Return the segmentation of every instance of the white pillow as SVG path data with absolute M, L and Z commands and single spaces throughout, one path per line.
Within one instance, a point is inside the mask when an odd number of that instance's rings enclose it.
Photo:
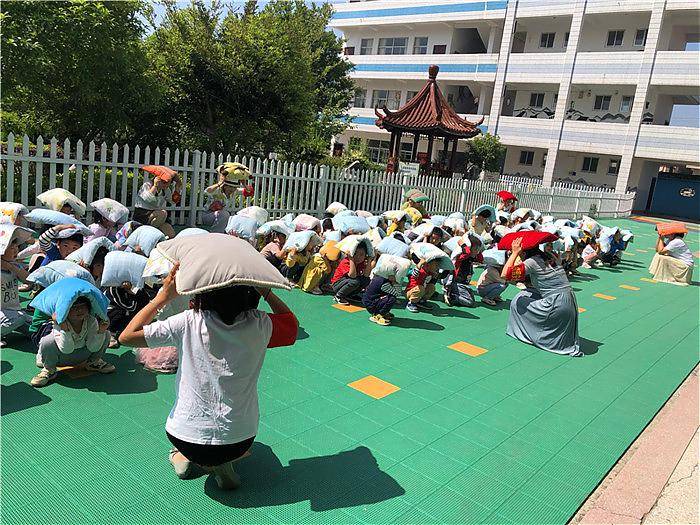
M 345 205 L 339 202 L 333 202 L 327 207 L 326 212 L 332 215 L 335 215 L 340 212 L 349 209 Z
M 76 215 L 83 216 L 86 211 L 86 204 L 69 191 L 63 188 L 54 188 L 38 195 L 36 199 L 45 206 L 55 211 L 60 211 L 63 206 L 67 204 L 73 209 Z
M 257 206 L 250 206 L 240 210 L 237 215 L 254 219 L 257 223 L 258 227 L 267 222 L 268 220 L 268 212 L 264 208 Z
M 142 225 L 135 229 L 126 240 L 125 245 L 131 247 L 133 250 L 140 246 L 140 249 L 146 257 L 150 255 L 150 253 L 157 244 L 165 239 L 165 235 L 158 229 L 149 225 Z
M 112 242 L 106 237 L 98 237 L 86 243 L 82 247 L 68 255 L 66 259 L 80 264 L 81 263 L 88 266 L 92 263 L 97 251 L 101 248 L 105 248 L 109 252 L 115 250 L 116 248 Z
M 372 258 L 374 255 L 374 249 L 370 240 L 367 236 L 361 235 L 349 235 L 336 244 L 336 248 L 342 252 L 351 256 L 354 256 L 358 246 L 362 243 L 364 245 L 368 258 Z
M 129 213 L 129 209 L 121 203 L 109 198 L 103 198 L 91 203 L 91 205 L 100 215 L 117 224 L 122 224 L 128 219 Z
M 134 291 L 138 290 L 144 286 L 143 274 L 147 261 L 147 257 L 131 252 L 115 251 L 110 252 L 106 255 L 101 282 L 101 287 L 119 287 L 125 282 L 130 283 Z
M 290 284 L 273 265 L 269 262 L 247 242 L 239 238 L 224 234 L 210 233 L 209 234 L 177 238 L 163 242 L 158 247 L 158 251 L 173 263 L 179 262 L 180 266 L 176 278 L 176 287 L 179 294 L 194 294 L 237 285 L 290 289 Z

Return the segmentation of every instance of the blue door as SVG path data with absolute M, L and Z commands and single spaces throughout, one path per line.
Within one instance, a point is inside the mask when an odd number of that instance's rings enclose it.
M 652 202 L 648 212 L 653 215 L 664 215 L 683 219 L 696 220 L 700 219 L 700 180 L 696 179 L 686 179 L 671 177 L 660 173 L 653 190 Z

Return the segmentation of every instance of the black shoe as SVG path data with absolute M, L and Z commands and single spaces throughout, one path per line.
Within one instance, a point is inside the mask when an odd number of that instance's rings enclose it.
M 334 296 L 334 300 L 337 304 L 346 306 L 350 304 L 347 299 L 336 296 L 338 295 Z

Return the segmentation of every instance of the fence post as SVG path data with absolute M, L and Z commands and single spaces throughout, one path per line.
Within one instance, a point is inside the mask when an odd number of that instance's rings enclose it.
M 459 211 L 463 211 L 466 210 L 467 199 L 468 189 L 468 179 L 463 179 L 462 182 L 462 193 L 460 203 Z
M 619 212 L 621 196 L 617 196 L 619 197 L 616 200 L 615 218 L 618 218 L 619 216 Z
M 551 185 L 550 190 L 550 194 L 548 210 L 548 214 L 552 216 L 552 212 L 553 204 L 555 187 Z
M 196 224 L 199 178 L 200 174 L 201 152 L 195 149 L 193 157 L 193 167 L 190 192 L 190 208 L 189 225 L 193 228 Z
M 318 217 L 322 217 L 327 207 L 327 194 L 329 171 L 329 167 L 325 165 L 320 166 L 319 184 L 316 202 L 316 214 Z
M 577 192 L 576 199 L 576 203 L 575 207 L 574 218 L 576 218 L 579 216 L 578 215 L 580 204 L 581 191 L 579 189 Z

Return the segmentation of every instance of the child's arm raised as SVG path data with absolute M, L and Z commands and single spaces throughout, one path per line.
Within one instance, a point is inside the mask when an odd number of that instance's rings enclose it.
M 150 323 L 155 317 L 157 312 L 178 296 L 176 289 L 175 276 L 180 265 L 176 263 L 169 275 L 165 279 L 162 287 L 154 299 L 152 300 L 134 316 L 127 326 L 122 332 L 119 338 L 119 342 L 132 347 L 147 346 L 144 331 L 144 326 Z

